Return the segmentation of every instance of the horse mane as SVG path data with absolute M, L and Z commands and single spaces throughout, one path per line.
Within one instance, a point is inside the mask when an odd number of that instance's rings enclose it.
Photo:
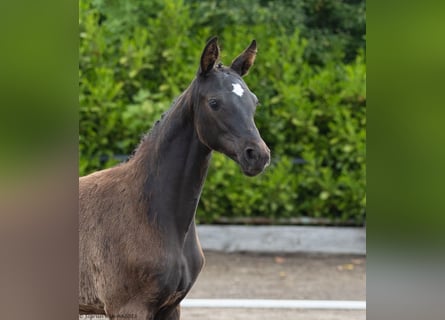
M 129 157 L 128 156 L 127 162 L 134 158 L 146 145 L 151 139 L 156 137 L 159 132 L 159 128 L 162 128 L 161 124 L 165 121 L 166 116 L 174 110 L 176 106 L 178 106 L 189 99 L 192 92 L 191 88 L 193 83 L 172 101 L 168 109 L 161 114 L 160 118 L 156 120 L 149 130 L 143 134 L 137 147 L 133 151 Z

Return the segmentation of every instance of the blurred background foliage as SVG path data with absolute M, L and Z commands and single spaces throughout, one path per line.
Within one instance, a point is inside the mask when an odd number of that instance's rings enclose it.
M 215 152 L 199 206 L 197 218 L 200 223 L 213 223 L 243 217 L 264 217 L 275 223 L 304 217 L 335 224 L 363 224 L 365 219 L 366 66 L 365 61 L 365 1 L 311 0 L 224 0 L 220 1 L 174 0 L 159 1 L 125 0 L 79 0 L 80 45 L 79 52 L 80 109 L 79 138 L 79 174 L 83 175 L 117 164 L 123 156 L 131 154 L 141 137 L 189 84 L 197 71 L 200 54 L 208 38 L 218 34 L 224 64 L 228 64 L 255 38 L 258 43 L 258 54 L 255 64 L 245 81 L 262 102 L 256 113 L 256 123 L 273 156 L 272 164 L 261 176 L 253 178 L 244 177 L 236 163 Z

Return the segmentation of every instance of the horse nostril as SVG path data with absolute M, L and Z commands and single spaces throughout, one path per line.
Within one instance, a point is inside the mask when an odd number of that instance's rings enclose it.
M 258 158 L 258 153 L 252 148 L 249 147 L 245 149 L 245 151 L 246 159 L 250 161 L 251 160 L 257 160 Z

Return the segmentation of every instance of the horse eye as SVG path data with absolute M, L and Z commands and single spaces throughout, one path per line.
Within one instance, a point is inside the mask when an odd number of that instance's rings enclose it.
M 218 108 L 218 103 L 216 99 L 209 99 L 208 104 L 209 102 L 209 105 L 212 109 L 217 110 Z

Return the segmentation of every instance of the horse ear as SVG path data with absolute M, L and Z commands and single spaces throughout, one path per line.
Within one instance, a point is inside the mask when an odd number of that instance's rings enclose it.
M 234 71 L 236 71 L 239 75 L 243 76 L 247 74 L 250 68 L 253 64 L 254 63 L 257 51 L 257 47 L 256 40 L 253 40 L 249 46 L 249 47 L 245 49 L 243 53 L 242 53 L 232 62 L 231 67 Z
M 216 62 L 219 58 L 220 49 L 219 48 L 217 41 L 218 40 L 216 36 L 213 36 L 207 43 L 204 49 L 201 57 L 199 73 L 200 75 L 204 75 L 208 73 L 208 72 L 212 70 Z

